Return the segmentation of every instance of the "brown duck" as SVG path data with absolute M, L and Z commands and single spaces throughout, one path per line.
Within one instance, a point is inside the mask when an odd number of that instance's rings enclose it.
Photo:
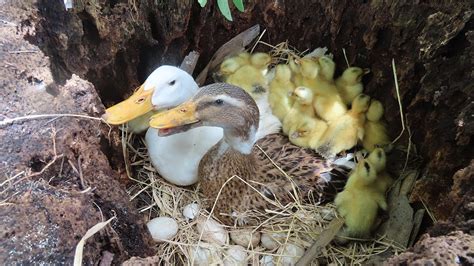
M 203 126 L 216 126 L 224 129 L 224 138 L 210 149 L 200 162 L 199 171 L 200 188 L 210 208 L 216 202 L 213 213 L 220 221 L 228 225 L 239 224 L 254 225 L 258 223 L 258 213 L 264 213 L 266 209 L 275 208 L 275 202 L 285 205 L 294 201 L 295 191 L 304 199 L 313 201 L 317 203 L 332 200 L 335 195 L 336 190 L 343 188 L 346 180 L 346 173 L 339 168 L 312 151 L 300 148 L 288 142 L 287 138 L 279 134 L 268 135 L 256 142 L 256 133 L 259 123 L 259 111 L 255 102 L 249 94 L 239 87 L 223 83 L 216 83 L 201 88 L 192 99 L 170 110 L 154 115 L 150 121 L 150 126 L 159 129 L 159 134 L 165 136 L 177 132 L 180 127 L 187 129 Z M 256 214 L 248 216 L 249 212 Z

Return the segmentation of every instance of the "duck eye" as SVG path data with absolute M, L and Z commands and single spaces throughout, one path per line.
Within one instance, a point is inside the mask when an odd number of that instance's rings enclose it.
M 145 98 L 144 96 L 139 98 L 134 102 L 137 104 L 141 104 L 146 100 L 146 96 Z
M 217 99 L 216 101 L 215 99 L 215 104 L 220 105 L 222 105 L 224 101 L 221 99 Z
M 173 80 L 168 83 L 171 87 L 172 86 L 175 84 L 176 80 Z

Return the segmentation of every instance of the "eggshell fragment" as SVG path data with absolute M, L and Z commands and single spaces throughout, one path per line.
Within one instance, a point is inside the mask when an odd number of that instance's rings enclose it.
M 209 219 L 203 216 L 199 216 L 196 221 L 196 227 L 199 234 L 202 234 L 202 240 L 212 243 L 215 243 L 222 246 L 228 243 L 229 237 L 228 232 L 224 229 L 223 225 L 211 218 Z
M 211 264 L 215 265 L 222 264 L 222 262 L 221 253 L 216 248 L 209 245 L 210 246 L 204 247 L 199 246 L 198 248 L 192 247 L 192 251 L 193 257 L 192 256 L 193 263 L 194 265 L 203 266 L 211 265 Z
M 151 234 L 154 241 L 158 242 L 162 242 L 165 240 L 169 240 L 171 239 L 177 234 L 178 230 L 178 226 L 177 222 L 173 219 L 169 217 L 156 217 L 148 222 L 147 225 L 148 229 Z
M 261 236 L 260 232 L 253 232 L 252 234 L 252 230 L 246 229 L 240 229 L 242 230 L 238 230 L 232 231 L 230 233 L 230 237 L 232 241 L 236 244 L 241 246 L 245 248 L 249 247 L 250 241 L 251 243 L 251 247 L 256 247 L 260 241 Z
M 273 250 L 279 247 L 280 247 L 281 243 L 283 243 L 286 238 L 286 234 L 282 233 L 263 233 L 261 237 L 261 243 L 264 248 L 271 250 Z
M 288 243 L 283 245 L 278 249 L 277 254 L 281 254 L 282 256 L 279 261 L 277 261 L 279 264 L 284 265 L 295 265 L 300 258 L 304 255 L 304 248 L 301 247 L 297 245 L 290 243 Z
M 264 255 L 260 260 L 260 265 L 265 266 L 273 266 L 275 265 L 274 261 L 273 256 L 268 255 Z
M 183 208 L 183 216 L 190 220 L 194 220 L 199 213 L 200 209 L 200 208 L 199 204 L 195 203 L 191 203 L 187 205 Z
M 247 253 L 243 247 L 238 245 L 231 245 L 226 251 L 226 255 L 224 258 L 224 264 L 225 266 L 236 265 L 246 265 L 247 263 Z

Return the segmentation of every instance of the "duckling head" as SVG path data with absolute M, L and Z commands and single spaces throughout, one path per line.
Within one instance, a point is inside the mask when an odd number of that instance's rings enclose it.
M 358 180 L 362 181 L 362 183 L 369 184 L 373 182 L 376 178 L 376 174 L 377 174 L 376 170 L 372 163 L 368 160 L 361 160 L 357 165 L 355 169 L 353 174 L 357 179 Z
M 385 169 L 386 165 L 386 155 L 385 151 L 381 148 L 376 148 L 370 153 L 367 159 L 372 165 L 375 169 L 376 172 L 378 173 Z
M 319 58 L 318 63 L 319 61 L 321 76 L 323 77 L 327 80 L 333 80 L 334 76 L 335 68 L 336 66 L 333 60 L 330 58 L 326 56 L 323 56 Z
M 259 68 L 265 68 L 269 65 L 271 61 L 271 57 L 269 54 L 259 52 L 261 53 L 256 53 L 251 55 L 250 60 L 251 64 Z
M 107 109 L 103 117 L 108 123 L 115 125 L 122 124 L 147 113 L 153 110 L 159 110 L 174 107 L 190 98 L 197 90 L 198 86 L 191 75 L 177 67 L 164 65 L 159 67 L 151 73 L 143 84 L 127 99 Z
M 159 129 L 159 135 L 164 136 L 170 135 L 186 131 L 192 128 L 203 126 L 212 126 L 224 128 L 224 139 L 231 147 L 240 152 L 246 154 L 250 153 L 256 138 L 256 134 L 259 123 L 259 111 L 255 102 L 251 96 L 241 88 L 225 83 L 215 83 L 201 88 L 196 95 L 186 102 L 170 110 L 158 113 L 151 117 L 150 122 L 151 127 Z
M 361 82 L 362 78 L 365 74 L 369 73 L 371 71 L 368 69 L 364 69 L 357 67 L 349 67 L 343 72 L 342 77 L 347 83 L 352 84 L 350 85 L 356 84 Z
M 301 74 L 305 77 L 311 79 L 315 79 L 317 76 L 320 70 L 318 63 L 311 59 L 307 58 L 303 58 L 299 60 L 298 61 L 298 62 L 300 65 Z
M 380 101 L 373 99 L 371 102 L 366 115 L 368 120 L 371 121 L 375 122 L 379 121 L 382 117 L 384 113 L 384 109 L 382 104 Z
M 314 95 L 311 89 L 306 87 L 301 86 L 296 88 L 295 89 L 293 92 L 294 97 L 295 96 L 297 101 L 302 104 L 307 105 L 312 104 L 313 99 L 313 95 Z
M 369 96 L 365 94 L 360 94 L 353 100 L 352 104 L 352 108 L 351 110 L 352 112 L 357 114 L 365 112 L 368 110 L 370 102 L 370 96 Z
M 283 83 L 289 82 L 291 78 L 292 75 L 291 70 L 289 66 L 284 64 L 280 64 L 275 67 L 275 79 Z

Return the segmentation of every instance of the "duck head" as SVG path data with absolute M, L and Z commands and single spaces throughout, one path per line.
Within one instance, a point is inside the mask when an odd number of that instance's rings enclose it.
M 224 139 L 230 147 L 244 154 L 249 154 L 256 140 L 256 134 L 259 123 L 259 111 L 255 102 L 249 94 L 239 87 L 224 83 L 215 83 L 201 88 L 194 97 L 182 104 L 170 110 L 158 113 L 151 117 L 150 122 L 150 126 L 158 129 L 161 136 L 165 136 L 193 128 L 203 126 L 212 126 L 224 128 Z
M 122 124 L 147 113 L 153 110 L 160 110 L 174 107 L 187 100 L 198 90 L 198 86 L 190 74 L 176 67 L 164 65 L 158 68 L 151 73 L 143 84 L 127 99 L 107 109 L 103 117 L 108 123 L 115 125 Z

